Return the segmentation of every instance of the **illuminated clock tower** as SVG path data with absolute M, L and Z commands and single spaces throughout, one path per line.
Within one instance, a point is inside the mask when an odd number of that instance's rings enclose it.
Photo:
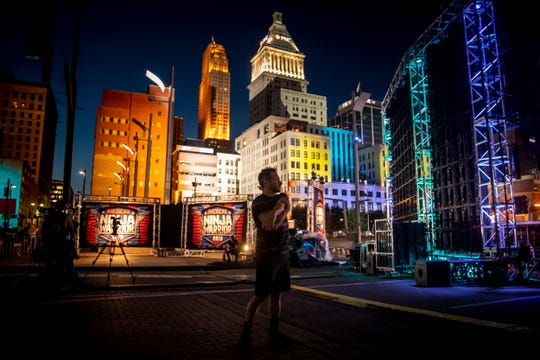
M 299 120 L 322 126 L 326 125 L 326 98 L 306 93 L 308 83 L 304 74 L 304 60 L 305 56 L 298 48 L 282 21 L 282 14 L 278 12 L 273 12 L 273 22 L 269 29 L 268 33 L 262 40 L 256 54 L 251 60 L 252 67 L 251 82 L 248 86 L 249 94 L 249 126 L 255 124 L 272 115 Z

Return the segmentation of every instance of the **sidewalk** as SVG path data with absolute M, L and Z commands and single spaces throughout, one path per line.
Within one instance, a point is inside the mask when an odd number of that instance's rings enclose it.
M 227 264 L 222 261 L 222 251 L 208 251 L 179 256 L 158 256 L 156 251 L 150 248 L 110 247 L 100 248 L 94 251 L 84 249 L 80 251 L 79 258 L 75 260 L 75 265 L 79 278 L 84 280 L 84 288 L 119 286 L 135 286 L 182 285 L 193 281 L 191 277 L 141 276 L 142 272 L 157 272 L 161 273 L 169 271 L 208 272 L 219 270 L 241 268 L 253 268 L 253 264 L 242 262 L 235 264 Z M 35 285 L 35 281 L 42 269 L 42 264 L 33 262 L 30 255 L 13 255 L 0 257 L 1 280 L 0 288 L 12 287 L 23 287 L 28 288 Z
M 154 250 L 150 248 L 120 247 L 100 247 L 96 252 L 88 249 L 81 249 L 79 253 L 79 258 L 75 260 L 75 265 L 78 269 L 95 268 L 109 268 L 119 270 L 126 267 L 137 268 L 157 268 L 161 269 L 168 268 L 185 268 L 205 266 L 217 266 L 217 263 L 222 262 L 222 251 L 206 251 L 202 256 L 197 254 L 185 256 L 158 256 Z M 40 264 L 32 263 L 30 256 L 26 253 L 21 256 L 14 254 L 9 256 L 0 257 L 0 268 L 20 269 L 29 266 L 37 267 Z
M 218 250 L 192 251 L 185 255 L 170 255 L 183 253 L 179 251 L 159 251 L 149 248 L 123 247 L 101 247 L 94 251 L 84 249 L 80 251 L 79 258 L 74 261 L 78 276 L 83 280 L 83 288 L 165 286 L 196 285 L 205 284 L 244 282 L 254 280 L 254 263 L 241 259 L 236 263 L 227 263 L 223 261 L 223 251 Z M 29 255 L 17 256 L 0 257 L 0 288 L 33 287 L 42 268 L 42 264 L 34 263 Z M 344 270 L 348 268 L 354 271 L 347 258 L 335 258 L 334 261 L 322 266 Z M 219 270 L 233 270 L 238 268 L 243 275 L 231 277 L 228 282 Z M 178 275 L 166 274 L 179 271 L 187 275 Z

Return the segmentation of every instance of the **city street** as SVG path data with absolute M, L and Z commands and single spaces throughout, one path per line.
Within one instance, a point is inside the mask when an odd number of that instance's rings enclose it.
M 292 269 L 293 291 L 284 295 L 281 330 L 298 341 L 295 348 L 287 352 L 273 352 L 265 342 L 268 323 L 264 305 L 254 328 L 254 351 L 248 356 L 235 353 L 235 344 L 242 326 L 244 308 L 252 292 L 253 269 L 248 267 L 184 269 L 153 269 L 139 266 L 142 260 L 130 255 L 131 268 L 118 266 L 109 272 L 106 268 L 79 268 L 80 275 L 88 275 L 84 285 L 79 289 L 53 292 L 28 287 L 29 278 L 7 291 L 3 286 L 3 304 L 1 314 L 6 335 L 2 338 L 10 348 L 24 350 L 25 356 L 54 356 L 59 358 L 112 359 L 229 359 L 243 358 L 266 359 L 318 359 L 369 358 L 388 359 L 408 357 L 430 358 L 436 353 L 462 357 L 469 353 L 500 358 L 503 354 L 525 357 L 536 345 L 538 335 L 540 287 L 536 285 L 485 287 L 475 286 L 417 287 L 413 278 L 366 276 L 347 266 L 327 265 Z M 105 286 L 106 277 L 110 275 L 110 286 Z

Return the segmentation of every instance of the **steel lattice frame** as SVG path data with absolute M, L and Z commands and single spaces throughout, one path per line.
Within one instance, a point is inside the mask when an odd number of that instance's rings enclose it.
M 506 134 L 506 121 L 503 90 L 503 81 L 500 66 L 492 1 L 477 0 L 471 2 L 463 11 L 463 18 L 470 88 L 471 104 L 474 128 L 476 161 L 478 169 L 479 202 L 481 210 L 481 224 L 484 247 L 490 247 L 505 248 L 515 244 L 515 223 L 513 207 L 513 197 L 511 175 L 511 164 Z
M 428 252 L 433 246 L 433 234 L 435 218 L 433 208 L 429 127 L 429 118 L 426 97 L 429 93 L 426 77 L 424 73 L 424 57 L 426 48 L 431 44 L 439 42 L 446 37 L 449 25 L 461 17 L 464 27 L 475 138 L 476 163 L 478 168 L 479 204 L 481 211 L 481 225 L 484 248 L 494 246 L 498 249 L 515 245 L 515 226 L 511 175 L 512 169 L 506 135 L 506 118 L 504 108 L 502 80 L 498 50 L 492 1 L 480 0 L 465 1 L 455 0 L 449 6 L 422 35 L 403 57 L 382 103 L 383 114 L 397 89 L 403 81 L 404 75 L 409 74 L 412 105 L 412 115 L 414 123 L 415 163 L 417 182 L 418 218 L 429 226 L 428 233 L 431 237 L 427 242 Z M 385 118 L 385 143 L 388 148 L 387 161 L 391 162 L 391 138 L 390 119 Z M 392 179 L 389 169 L 387 183 L 390 187 Z
M 426 224 L 428 238 L 426 242 L 426 250 L 428 254 L 432 254 L 435 224 L 432 172 L 431 141 L 430 128 L 430 119 L 427 102 L 428 79 L 425 70 L 425 60 L 424 56 L 420 55 L 409 63 L 408 69 L 410 76 L 411 112 L 412 112 L 415 162 L 417 201 L 417 220 Z

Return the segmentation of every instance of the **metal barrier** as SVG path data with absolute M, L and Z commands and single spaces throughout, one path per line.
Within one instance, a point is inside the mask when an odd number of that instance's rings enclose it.
M 9 233 L 4 236 L 5 237 L 0 239 L 0 256 L 4 257 L 30 255 L 37 245 L 37 236 L 33 235 L 25 236 L 24 239 L 18 239 L 16 234 Z
M 205 256 L 206 250 L 194 249 L 187 249 L 181 248 L 169 249 L 157 248 L 152 250 L 153 254 L 159 257 L 182 257 L 195 256 L 200 257 Z

